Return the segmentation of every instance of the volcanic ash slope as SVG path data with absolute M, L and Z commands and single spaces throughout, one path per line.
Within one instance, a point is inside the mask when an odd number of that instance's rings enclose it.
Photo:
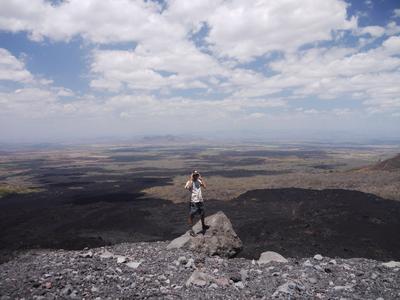
M 0 299 L 111 299 L 123 298 L 134 299 L 276 299 L 400 299 L 400 263 L 396 262 L 385 263 L 366 259 L 333 259 L 319 255 L 309 258 L 296 259 L 290 258 L 283 259 L 278 254 L 266 253 L 263 258 L 264 263 L 240 258 L 227 259 L 216 256 L 210 257 L 200 253 L 184 249 L 167 250 L 168 241 L 147 243 L 123 244 L 79 251 L 51 250 L 30 250 L 20 254 L 12 260 L 0 265 Z M 269 261 L 277 258 L 282 262 Z

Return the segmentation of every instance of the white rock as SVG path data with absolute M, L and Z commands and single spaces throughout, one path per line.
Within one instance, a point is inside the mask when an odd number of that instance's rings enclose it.
M 113 256 L 115 255 L 107 250 L 105 250 L 99 255 L 100 258 L 107 259 L 115 257 Z
M 317 279 L 312 277 L 308 279 L 309 282 L 313 284 L 316 284 L 317 283 Z
M 167 279 L 165 275 L 162 274 L 158 276 L 158 279 L 164 281 Z
M 187 287 L 191 285 L 195 285 L 198 286 L 203 287 L 210 283 L 212 280 L 213 282 L 213 277 L 196 269 L 191 275 L 187 281 L 186 284 Z
M 125 263 L 127 260 L 128 259 L 124 256 L 118 255 L 117 258 L 117 263 Z
M 241 269 L 240 272 L 241 279 L 243 282 L 247 280 L 249 276 L 248 273 L 248 271 L 244 269 Z
M 316 254 L 314 257 L 315 260 L 320 261 L 323 259 L 323 256 L 319 254 Z
M 329 261 L 329 264 L 336 265 L 337 263 L 335 259 L 333 259 Z
M 127 263 L 126 262 L 126 266 L 127 266 L 133 269 L 137 269 L 140 265 L 142 263 L 141 261 L 137 262 L 135 261 L 131 261 Z
M 178 258 L 179 265 L 180 264 L 185 265 L 187 262 L 187 258 L 184 256 L 182 256 Z
M 393 268 L 400 267 L 400 262 L 396 261 L 391 261 L 383 263 L 382 264 L 382 265 L 389 268 Z
M 186 262 L 185 268 L 188 268 L 195 267 L 194 260 L 195 259 L 190 258 L 187 263 Z
M 92 251 L 88 251 L 88 252 L 83 253 L 79 255 L 80 257 L 87 258 L 91 258 L 93 257 L 93 253 Z
M 210 286 L 210 288 L 214 288 L 214 289 L 218 288 L 218 285 L 214 283 L 213 282 Z
M 271 251 L 266 251 L 261 254 L 259 260 L 258 259 L 258 264 L 266 264 L 270 262 L 288 263 L 288 260 L 278 253 Z
M 304 267 L 313 267 L 313 264 L 309 261 L 311 260 L 306 260 L 303 264 Z
M 237 282 L 235 283 L 235 287 L 239 288 L 240 289 L 246 288 L 245 287 L 242 281 Z
M 282 293 L 283 294 L 292 295 L 296 289 L 298 290 L 302 290 L 303 288 L 302 286 L 292 281 L 288 281 L 277 288 L 277 289 L 272 295 L 273 298 L 278 296 Z
M 342 286 L 334 286 L 333 288 L 335 291 L 348 290 L 352 289 L 353 286 L 351 285 L 346 285 Z

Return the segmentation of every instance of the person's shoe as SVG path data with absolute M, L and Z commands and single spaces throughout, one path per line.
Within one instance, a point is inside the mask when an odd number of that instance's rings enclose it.
M 190 236 L 195 237 L 196 235 L 194 231 L 192 230 L 194 229 L 190 229 L 189 232 Z

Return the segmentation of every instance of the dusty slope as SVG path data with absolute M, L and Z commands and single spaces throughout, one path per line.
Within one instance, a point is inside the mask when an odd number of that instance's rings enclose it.
M 371 167 L 370 168 L 374 170 L 394 171 L 399 171 L 400 169 L 400 154 L 399 154 L 394 157 L 383 161 L 376 164 Z
M 6 263 L 0 265 L 0 296 L 2 300 L 23 298 L 28 299 L 115 299 L 120 298 L 127 299 L 270 299 L 274 296 L 283 299 L 310 299 L 377 299 L 381 297 L 385 299 L 395 299 L 400 297 L 400 274 L 399 267 L 386 267 L 379 261 L 363 259 L 340 259 L 332 260 L 328 258 L 292 259 L 286 264 L 273 263 L 261 265 L 245 259 L 234 259 L 226 260 L 216 257 L 205 257 L 182 250 L 166 251 L 167 242 L 155 242 L 151 243 L 121 244 L 110 247 L 82 251 L 48 250 L 29 251 Z M 197 281 L 201 286 L 191 284 L 186 287 L 186 282 L 196 268 L 207 275 L 206 282 Z

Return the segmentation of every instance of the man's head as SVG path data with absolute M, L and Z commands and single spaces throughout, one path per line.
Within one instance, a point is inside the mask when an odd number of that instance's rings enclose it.
M 197 180 L 198 179 L 200 175 L 198 171 L 196 170 L 195 169 L 192 173 L 192 176 L 193 180 Z

